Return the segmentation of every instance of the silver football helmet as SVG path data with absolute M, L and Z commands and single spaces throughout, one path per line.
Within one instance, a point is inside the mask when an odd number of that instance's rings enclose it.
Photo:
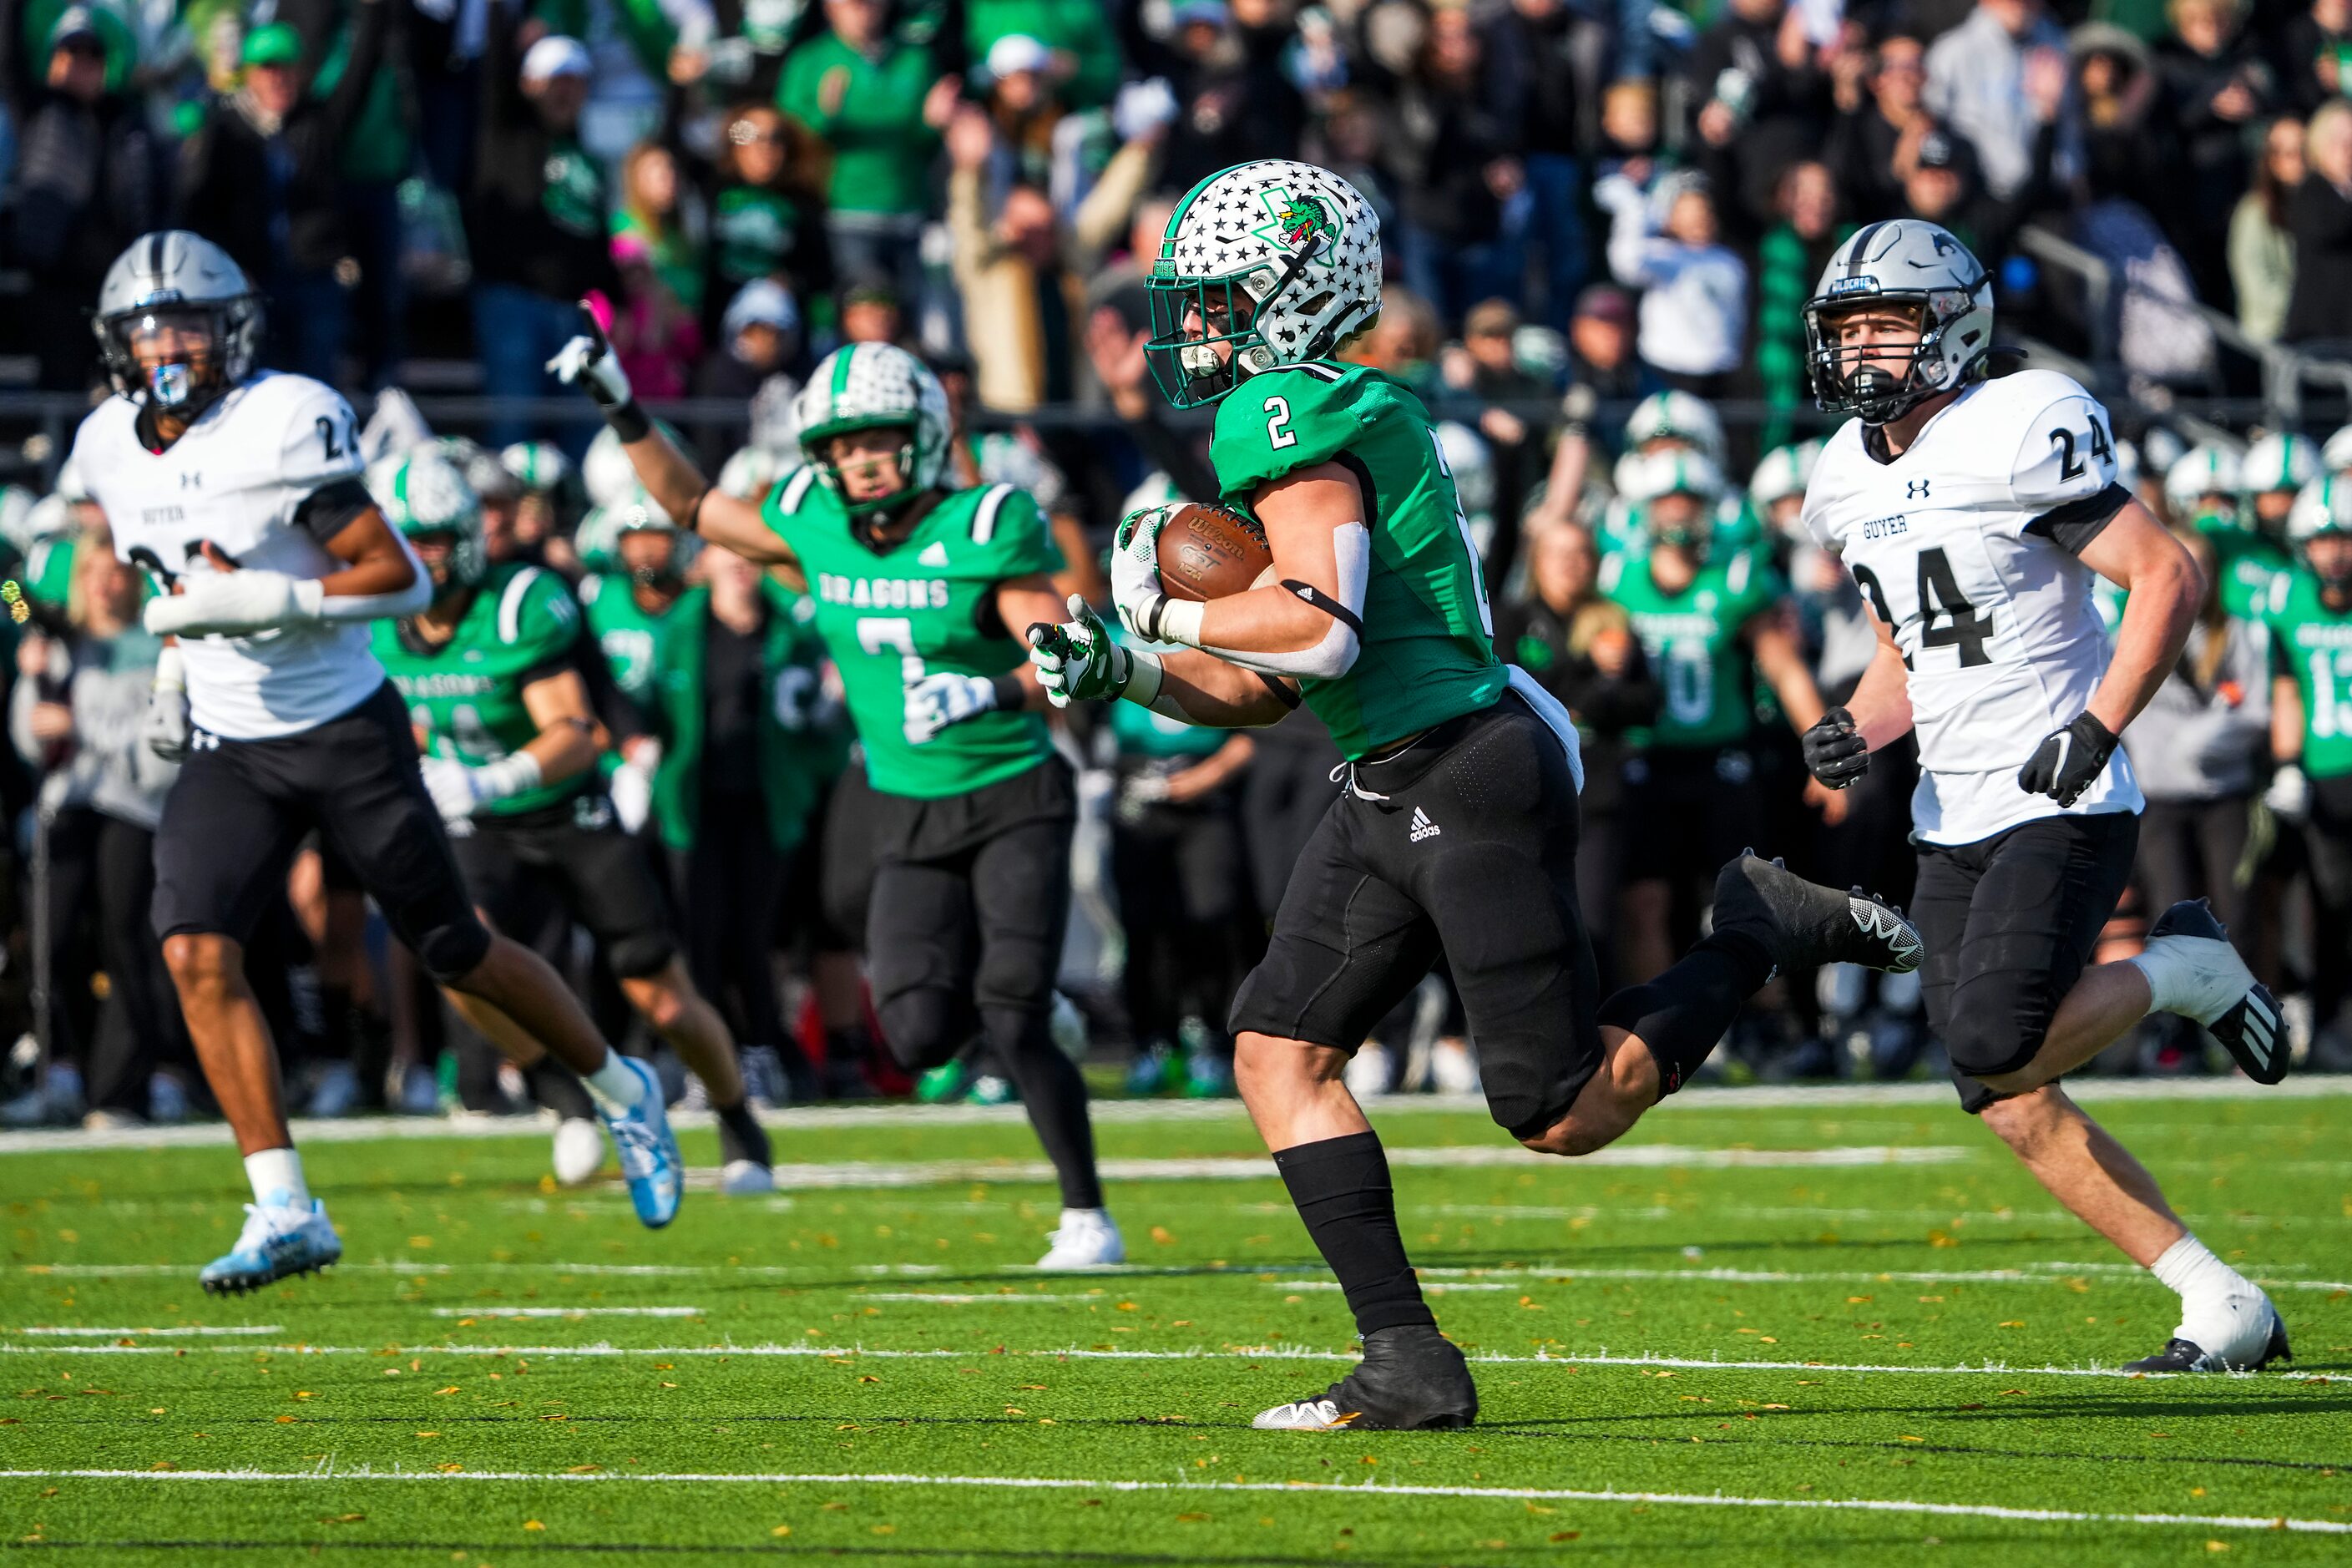
M 117 392 L 129 398 L 143 395 L 157 408 L 191 417 L 247 376 L 254 367 L 262 331 L 263 301 L 237 264 L 218 245 L 187 231 L 165 230 L 142 236 L 116 258 L 105 275 L 92 323 L 102 362 Z M 162 363 L 142 365 L 132 343 L 171 328 L 205 346 L 189 348 Z
M 1815 401 L 1825 411 L 1854 414 L 1870 425 L 1886 424 L 1938 394 L 1957 390 L 1978 372 L 1992 344 L 1994 302 L 1990 279 L 1979 260 L 1959 240 L 1940 226 L 1914 218 L 1867 224 L 1836 249 L 1802 310 Z M 1837 327 L 1840 320 L 1859 310 L 1890 308 L 1916 311 L 1916 335 L 1908 345 L 1843 343 Z M 1887 370 L 1883 361 L 1905 353 L 1909 361 L 1900 376 Z

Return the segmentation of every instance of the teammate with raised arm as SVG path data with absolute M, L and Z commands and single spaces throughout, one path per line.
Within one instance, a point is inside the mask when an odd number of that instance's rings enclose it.
M 1343 1287 L 1365 1349 L 1362 1363 L 1322 1394 L 1263 1412 L 1255 1426 L 1304 1430 L 1465 1426 L 1476 1416 L 1477 1395 L 1461 1352 L 1438 1332 L 1402 1244 L 1384 1151 L 1341 1076 L 1370 1028 L 1444 957 L 1466 1011 L 1493 1118 L 1529 1149 L 1570 1156 L 1600 1150 L 1686 1079 L 1776 968 L 1841 961 L 1900 971 L 1916 963 L 1917 933 L 1883 903 L 1817 887 L 1752 854 L 1736 858 L 1717 877 L 1714 932 L 1655 980 L 1601 999 L 1576 894 L 1578 749 L 1570 716 L 1528 675 L 1497 660 L 1480 566 L 1428 416 L 1414 394 L 1381 374 L 1329 359 L 1379 313 L 1381 273 L 1378 221 L 1357 190 L 1329 172 L 1293 161 L 1261 161 L 1218 173 L 1193 188 L 1171 217 L 1148 283 L 1155 326 L 1148 351 L 1161 390 L 1178 406 L 1218 405 L 1212 458 L 1223 497 L 1262 523 L 1279 582 L 1200 604 L 1164 595 L 1155 549 L 1169 507 L 1128 518 L 1116 541 L 1112 579 L 1120 617 L 1141 637 L 1181 646 L 1166 655 L 1120 647 L 1076 598 L 1066 627 L 1033 629 L 1033 658 L 1055 700 L 1122 699 L 1194 723 L 1228 727 L 1269 723 L 1302 700 L 1325 721 L 1345 757 L 1344 784 L 1294 868 L 1265 955 L 1233 1004 L 1238 1085 L 1307 1227 Z
M 158 825 L 153 918 L 202 1067 L 244 1155 L 255 1198 L 235 1247 L 201 1271 L 207 1291 L 244 1291 L 336 1262 L 341 1245 L 307 1183 L 285 1121 L 278 1054 L 244 970 L 244 949 L 257 921 L 283 889 L 290 858 L 306 833 L 322 830 L 434 979 L 499 1007 L 586 1080 L 611 1128 L 642 1221 L 667 1225 L 678 1205 L 680 1165 L 652 1073 L 610 1051 L 555 973 L 525 948 L 492 935 L 473 913 L 420 769 L 404 704 L 369 649 L 368 621 L 422 610 L 431 597 L 431 579 L 365 490 L 352 412 L 332 389 L 304 377 L 253 370 L 262 303 L 230 257 L 194 234 L 166 230 L 139 238 L 108 270 L 93 326 L 115 391 L 79 427 L 72 460 L 110 520 L 118 553 L 169 588 L 143 612 L 148 630 L 174 639 L 159 665 L 147 733 L 158 752 L 185 759 Z
M 638 407 L 609 344 L 592 319 L 549 367 L 598 402 L 655 501 L 682 524 L 751 562 L 781 570 L 815 604 L 815 625 L 842 676 L 850 716 L 865 750 L 863 817 L 873 829 L 865 951 L 875 1006 L 889 1050 L 909 1072 L 946 1063 L 979 1034 L 1006 1068 L 1060 1180 L 1064 1211 L 1040 1268 L 1074 1268 L 1122 1261 L 1123 1241 L 1102 1204 L 1084 1079 L 1051 1036 L 1052 985 L 1067 917 L 1075 784 L 1039 717 L 1046 697 L 1026 672 L 1018 628 L 1061 615 L 1048 574 L 1062 564 L 1034 500 L 1009 484 L 950 491 L 943 486 L 950 435 L 945 392 L 916 357 L 889 344 L 849 344 L 817 365 L 794 405 L 806 465 L 758 504 L 715 489 Z
M 2156 1010 L 2183 1015 L 2208 1027 L 2251 1078 L 2275 1083 L 2289 1065 L 2277 1005 L 2246 968 L 2201 899 L 2159 914 L 2142 956 L 2094 967 L 2087 961 L 2131 874 L 2142 798 L 2117 738 L 2176 666 L 2202 596 L 2200 574 L 2190 554 L 2119 484 L 2109 416 L 2080 384 L 2048 370 L 1983 379 L 1994 326 L 1991 282 L 1975 256 L 1941 227 L 1905 219 L 1865 226 L 1835 252 L 1804 311 L 1815 393 L 1823 409 L 1855 415 L 1828 441 L 1808 485 L 1802 519 L 1821 545 L 1842 554 L 1871 606 L 1881 646 L 1846 707 L 1832 710 L 1804 736 L 1808 764 L 1822 784 L 1843 789 L 1867 770 L 1871 752 L 1916 731 L 1922 770 L 1912 805 L 1920 867 L 1912 910 L 1927 944 L 1922 984 L 1931 1027 L 1947 1047 L 1964 1109 L 1983 1116 L 2056 1198 L 2182 1297 L 2182 1320 L 2167 1346 L 2132 1369 L 2179 1371 L 2260 1367 L 2289 1353 L 2285 1331 L 2267 1297 L 2187 1232 L 2144 1167 L 2066 1097 L 2057 1081 Z M 2092 595 L 2102 576 L 2128 593 L 2111 653 Z

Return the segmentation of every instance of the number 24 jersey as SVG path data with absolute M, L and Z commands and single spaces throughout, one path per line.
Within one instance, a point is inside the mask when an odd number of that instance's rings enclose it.
M 2139 810 L 2143 802 L 2122 748 L 2072 808 L 2019 788 L 2015 775 L 2045 735 L 2071 722 L 2087 705 L 2105 668 L 2108 643 L 2092 594 L 2097 576 L 2076 554 L 2130 499 L 2117 481 L 2111 421 L 2101 405 L 2073 380 L 2052 371 L 2029 371 L 1968 387 L 1900 456 L 1883 461 L 1865 445 L 1863 423 L 1851 420 L 1830 439 L 1807 489 L 1802 517 L 1816 541 L 1842 556 L 1879 617 L 1892 627 L 1904 658 L 1923 773 L 1913 801 L 1916 838 L 1931 844 L 1971 844 L 2042 816 Z

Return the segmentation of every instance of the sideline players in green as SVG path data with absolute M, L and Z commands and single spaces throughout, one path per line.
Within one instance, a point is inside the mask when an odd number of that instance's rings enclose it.
M 383 482 L 380 506 L 415 550 L 433 579 L 433 601 L 416 616 L 373 624 L 373 650 L 406 703 L 425 752 L 425 781 L 442 814 L 469 895 L 491 926 L 553 959 L 564 953 L 574 919 L 596 934 L 630 1003 L 705 1083 L 720 1127 L 723 1191 L 743 1194 L 773 1188 L 769 1141 L 748 1107 L 734 1043 L 718 1015 L 697 992 L 677 952 L 658 888 L 637 844 L 621 830 L 596 772 L 601 737 L 578 665 L 581 611 L 561 576 L 524 563 L 490 566 L 484 558 L 479 506 L 463 476 L 446 458 L 423 449 L 402 461 Z M 489 1005 L 449 990 L 448 999 L 483 1035 L 519 1060 L 537 1065 L 539 1043 Z M 567 1121 L 584 1111 L 551 1068 L 541 1087 Z
M 1325 721 L 1345 757 L 1344 784 L 1294 868 L 1265 957 L 1234 1003 L 1237 1083 L 1307 1227 L 1344 1289 L 1365 1348 L 1362 1363 L 1323 1394 L 1263 1412 L 1257 1426 L 1303 1430 L 1465 1426 L 1478 1398 L 1460 1350 L 1438 1332 L 1402 1247 L 1384 1151 L 1343 1081 L 1344 1067 L 1373 1025 L 1444 956 L 1468 1016 L 1493 1118 L 1531 1150 L 1574 1156 L 1609 1144 L 1692 1071 L 1775 967 L 1836 961 L 1908 970 L 1920 955 L 1916 932 L 1893 910 L 1811 884 L 1752 855 L 1723 868 L 1714 933 L 1658 979 L 1601 1001 L 1575 892 L 1580 757 L 1570 715 L 1528 676 L 1498 661 L 1480 567 L 1439 445 L 1419 398 L 1384 374 L 1329 359 L 1378 315 L 1381 279 L 1378 221 L 1357 190 L 1329 172 L 1297 162 L 1262 160 L 1204 179 L 1174 211 L 1148 283 L 1155 331 L 1147 350 L 1161 390 L 1178 405 L 1218 405 L 1212 458 L 1225 501 L 1248 508 L 1264 527 L 1280 582 L 1205 604 L 1172 601 L 1160 591 L 1155 545 L 1170 507 L 1127 519 L 1115 543 L 1112 581 L 1121 619 L 1140 637 L 1185 646 L 1164 657 L 1116 645 L 1078 599 L 1070 626 L 1033 628 L 1034 659 L 1055 700 L 1121 698 L 1193 722 L 1233 728 L 1271 722 L 1302 700 Z
M 2285 526 L 2295 556 L 2293 567 L 2273 578 L 2260 616 L 2271 631 L 2273 671 L 2273 748 L 2279 765 L 2267 798 L 2278 814 L 2302 825 L 2314 904 L 2313 973 L 2314 1026 L 2333 1036 L 2352 990 L 2352 477 L 2328 473 L 2312 480 L 2300 494 Z
M 942 488 L 950 436 L 946 397 L 935 376 L 912 355 L 887 344 L 845 345 L 816 366 L 794 407 L 807 464 L 758 506 L 716 489 L 639 409 L 603 333 L 590 322 L 550 366 L 598 401 L 655 500 L 705 539 L 793 575 L 816 605 L 816 626 L 840 671 L 870 787 L 852 809 L 871 840 L 874 868 L 865 925 L 869 981 L 887 1046 L 907 1069 L 919 1072 L 950 1060 L 978 1033 L 1011 1076 L 1061 1183 L 1063 1215 L 1040 1268 L 1076 1268 L 1122 1261 L 1123 1241 L 1103 1205 L 1083 1078 L 1051 1037 L 1052 985 L 1067 918 L 1075 781 L 1053 748 L 1040 713 L 1046 698 L 1026 671 L 1017 628 L 1058 617 L 1062 606 L 1046 574 L 1061 564 L 1034 500 L 1008 484 L 953 491 Z
M 1657 973 L 1672 961 L 1675 903 L 1684 900 L 1687 929 L 1696 929 L 1696 901 L 1723 861 L 1767 836 L 1759 758 L 1756 678 L 1760 677 L 1799 735 L 1821 717 L 1824 706 L 1807 667 L 1788 604 L 1789 585 L 1760 552 L 1729 547 L 1716 534 L 1725 485 L 1714 462 L 1698 451 L 1664 447 L 1621 462 L 1618 476 L 1646 549 L 1612 554 L 1601 570 L 1601 592 L 1625 610 L 1659 682 L 1663 703 L 1641 754 L 1628 760 L 1623 944 L 1629 973 Z M 1808 779 L 1809 792 L 1827 802 L 1835 797 Z

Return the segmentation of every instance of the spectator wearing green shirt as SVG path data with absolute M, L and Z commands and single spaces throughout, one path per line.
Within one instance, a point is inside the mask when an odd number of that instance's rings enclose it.
M 938 76 L 931 53 L 888 33 L 882 0 L 824 0 L 825 29 L 787 57 L 777 93 L 777 107 L 822 136 L 834 152 L 826 224 L 835 267 L 845 276 L 888 279 L 902 300 L 921 292 L 919 239 L 929 202 L 928 174 L 960 86 L 954 79 Z

